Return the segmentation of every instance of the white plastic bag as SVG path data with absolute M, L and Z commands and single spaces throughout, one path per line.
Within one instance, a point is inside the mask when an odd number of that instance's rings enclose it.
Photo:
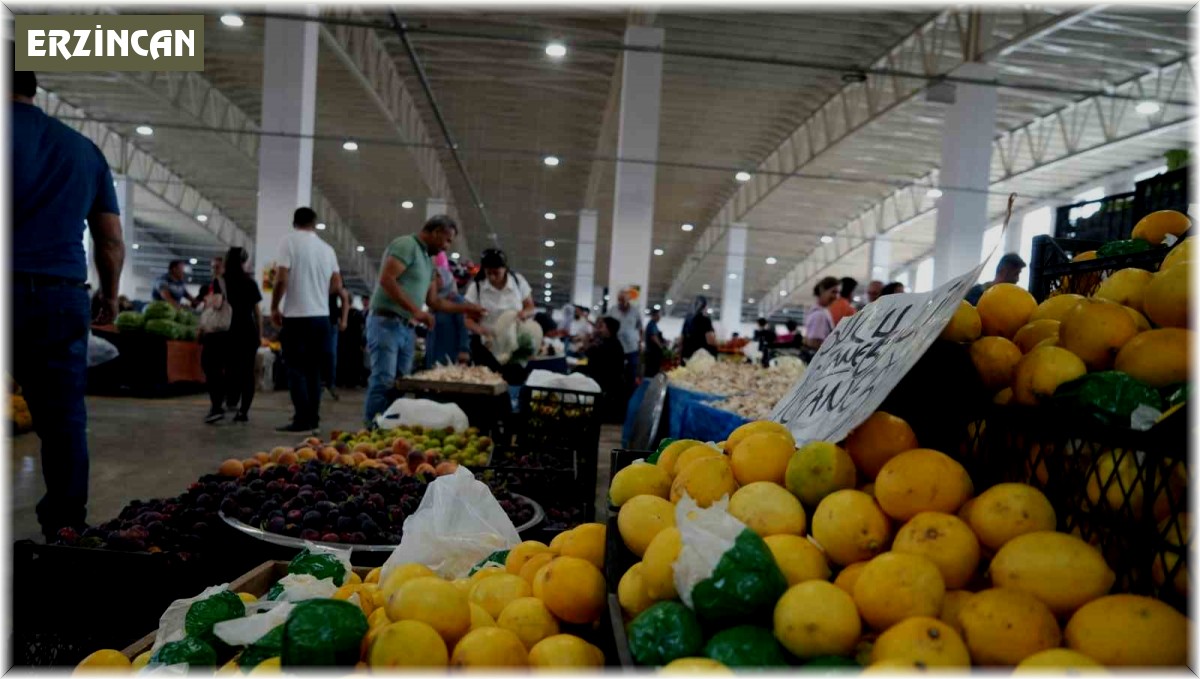
M 310 599 L 321 598 L 331 598 L 338 588 L 332 579 L 328 578 L 318 580 L 315 576 L 308 574 L 289 574 L 279 580 L 278 584 L 282 586 L 283 592 L 274 600 L 279 601 L 297 602 Z
M 273 629 L 286 621 L 295 604 L 285 601 L 255 602 L 263 605 L 255 607 L 263 612 L 241 618 L 219 622 L 213 626 L 213 632 L 222 641 L 232 646 L 247 646 L 257 641 Z M 247 605 L 248 611 L 254 604 Z
M 526 380 L 526 386 L 533 388 L 544 388 L 559 389 L 592 393 L 602 393 L 599 384 L 589 377 L 580 373 L 563 374 L 540 369 L 532 370 Z
M 156 653 L 164 644 L 182 639 L 185 635 L 185 625 L 186 615 L 190 607 L 194 602 L 206 599 L 227 589 L 228 583 L 208 587 L 195 597 L 173 601 L 160 618 L 160 622 L 151 651 Z
M 385 581 L 392 569 L 402 564 L 421 563 L 445 578 L 454 579 L 466 576 L 474 564 L 496 551 L 510 548 L 520 543 L 520 538 L 514 526 L 486 485 L 476 480 L 471 472 L 460 466 L 454 473 L 439 477 L 430 484 L 416 512 L 404 520 L 402 541 L 389 557 L 382 568 L 380 581 Z
M 673 579 L 680 598 L 689 608 L 693 608 L 691 594 L 695 585 L 711 577 L 718 563 L 727 551 L 732 548 L 737 538 L 747 527 L 728 512 L 729 496 L 724 496 L 707 508 L 701 509 L 692 498 L 685 493 L 676 506 L 676 524 L 680 532 L 682 547 L 673 565 Z
M 376 416 L 376 423 L 379 428 L 388 430 L 406 426 L 419 425 L 426 428 L 439 429 L 453 427 L 455 431 L 464 431 L 469 425 L 466 414 L 458 405 L 451 403 L 441 403 L 424 399 L 401 398 L 394 401 L 386 411 Z
M 274 376 L 273 367 L 276 360 L 275 354 L 269 347 L 261 347 L 257 350 L 256 359 L 256 373 L 258 377 L 258 390 L 265 392 L 270 392 L 274 390 Z
M 87 367 L 91 368 L 116 359 L 119 355 L 118 349 L 110 342 L 102 338 L 96 336 L 89 331 L 88 340 Z

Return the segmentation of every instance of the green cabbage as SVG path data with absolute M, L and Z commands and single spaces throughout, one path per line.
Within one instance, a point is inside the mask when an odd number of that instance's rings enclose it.
M 166 320 L 175 320 L 175 309 L 170 303 L 163 301 L 155 301 L 147 305 L 142 314 L 147 321 L 159 319 Z
M 123 332 L 143 330 L 146 320 L 142 314 L 134 311 L 126 311 L 120 313 L 116 318 L 114 323 L 118 330 Z

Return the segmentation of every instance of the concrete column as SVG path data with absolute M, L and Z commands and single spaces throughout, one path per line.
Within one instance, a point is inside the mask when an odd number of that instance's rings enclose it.
M 590 308 L 595 298 L 595 265 L 598 211 L 594 209 L 581 209 L 579 213 L 575 262 L 575 274 L 572 290 L 573 304 Z
M 884 237 L 874 237 L 869 244 L 867 277 L 862 289 L 865 295 L 865 287 L 873 280 L 879 280 L 886 284 L 890 282 L 888 278 L 891 266 L 891 241 Z
M 739 328 L 742 316 L 745 262 L 746 258 L 747 228 L 745 224 L 737 223 L 731 225 L 727 231 L 727 247 L 723 293 L 720 308 L 720 321 L 726 333 L 731 334 Z
M 655 191 L 656 165 L 644 163 L 618 163 L 616 168 L 612 233 L 608 277 L 608 285 L 612 294 L 628 285 L 640 286 L 643 303 L 647 294 L 651 260 Z M 624 158 L 653 162 L 657 159 L 663 55 L 655 53 L 625 52 L 623 61 L 622 84 L 619 117 L 617 156 Z M 625 44 L 649 47 L 662 47 L 664 33 L 663 29 L 641 26 L 629 26 L 625 34 Z
M 955 85 L 956 99 L 947 112 L 942 141 L 940 175 L 944 179 L 943 194 L 938 202 L 935 243 L 934 276 L 933 283 L 935 287 L 979 264 L 984 231 L 989 227 L 987 213 L 990 160 L 995 132 L 997 88 L 959 83 Z M 995 67 L 972 63 L 961 66 L 961 75 L 974 78 L 991 79 L 995 77 Z
M 277 259 L 280 242 L 292 231 L 292 216 L 296 208 L 311 205 L 313 140 L 318 49 L 318 24 L 269 18 L 265 21 L 263 62 L 262 127 L 263 132 L 282 132 L 302 137 L 265 135 L 260 138 L 258 190 L 255 245 L 255 268 L 257 279 L 261 282 L 264 273 Z M 305 9 L 311 16 L 316 14 L 316 7 Z M 264 291 L 265 303 L 271 296 Z

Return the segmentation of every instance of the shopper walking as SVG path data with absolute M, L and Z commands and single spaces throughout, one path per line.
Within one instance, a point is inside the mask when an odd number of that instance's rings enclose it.
M 210 266 L 212 273 L 212 277 L 209 282 L 200 289 L 194 300 L 193 305 L 197 309 L 201 308 L 208 294 L 212 293 L 213 287 L 213 283 L 224 274 L 224 256 L 216 256 L 211 259 Z
M 234 247 L 229 249 L 224 259 L 223 274 L 214 281 L 212 290 L 205 295 L 203 304 L 227 304 L 231 309 L 229 330 L 204 334 L 201 339 L 204 346 L 202 360 L 209 392 L 211 408 L 205 419 L 206 423 L 214 424 L 224 419 L 226 408 L 237 408 L 233 422 L 247 422 L 255 391 L 255 363 L 262 336 L 262 322 L 260 304 L 263 295 L 249 270 L 249 254 L 244 248 Z M 223 408 L 222 399 L 228 401 Z
M 324 387 L 334 401 L 340 400 L 336 391 L 339 342 L 339 335 L 347 330 L 349 319 L 349 313 L 352 302 L 349 292 L 343 287 L 339 292 L 330 294 L 328 302 L 330 313 L 329 346 L 329 359 L 325 364 L 322 371 L 322 379 Z
M 89 322 L 107 326 L 115 317 L 119 282 L 125 254 L 117 200 L 110 169 L 101 151 L 85 137 L 47 115 L 32 102 L 38 87 L 34 72 L 12 72 L 10 197 L 12 204 L 10 267 L 12 318 L 12 375 L 23 391 L 42 447 L 41 467 L 47 491 L 35 509 L 46 540 L 53 540 L 61 529 L 78 529 L 84 527 L 88 494 L 89 459 L 86 435 L 87 415 L 84 398 Z M 90 318 L 86 257 L 83 245 L 85 222 L 93 241 L 93 255 L 99 278 L 100 303 L 94 318 Z
M 645 340 L 645 377 L 650 378 L 655 376 L 660 372 L 666 344 L 658 325 L 661 318 L 661 311 L 653 308 L 650 312 L 650 320 L 647 324 L 644 332 Z
M 608 315 L 620 322 L 620 332 L 618 337 L 625 354 L 625 378 L 628 390 L 631 392 L 636 383 L 639 364 L 639 356 L 643 345 L 642 338 L 643 324 L 639 307 L 630 301 L 631 291 L 627 288 L 621 290 L 618 294 L 616 307 L 612 309 Z
M 438 297 L 434 283 L 432 257 L 446 250 L 458 233 L 457 223 L 447 215 L 436 215 L 427 221 L 419 233 L 400 237 L 391 242 L 383 255 L 379 279 L 371 299 L 370 312 L 367 319 L 367 345 L 370 358 L 370 372 L 367 397 L 364 408 L 364 420 L 367 427 L 374 427 L 374 418 L 388 407 L 388 396 L 397 376 L 411 374 L 415 350 L 414 322 L 430 327 L 434 325 L 433 316 L 421 307 L 423 301 L 431 310 L 465 314 L 474 321 L 482 317 L 483 308 L 475 304 L 457 303 Z
M 271 311 L 272 322 L 281 329 L 281 340 L 294 414 L 290 423 L 276 429 L 283 432 L 300 432 L 315 431 L 319 426 L 322 369 L 328 360 L 330 323 L 328 296 L 344 289 L 335 251 L 316 235 L 317 214 L 310 208 L 302 207 L 294 211 L 293 230 L 282 242 L 277 259 L 275 284 L 272 292 Z
M 868 303 L 876 301 L 881 295 L 882 290 L 884 286 L 884 282 L 877 280 L 871 280 L 867 287 L 866 294 Z
M 821 279 L 814 288 L 815 304 L 807 310 L 804 320 L 805 323 L 803 345 L 806 349 L 817 350 L 832 332 L 835 326 L 835 322 L 830 309 L 838 297 L 839 288 L 841 284 L 839 280 L 831 276 Z

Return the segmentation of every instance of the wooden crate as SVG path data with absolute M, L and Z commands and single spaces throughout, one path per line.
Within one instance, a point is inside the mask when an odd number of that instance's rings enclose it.
M 261 599 L 266 595 L 274 584 L 287 575 L 287 569 L 290 562 L 279 560 L 274 561 L 266 561 L 230 583 L 228 590 L 237 593 L 249 593 Z M 152 648 L 157 633 L 155 629 L 122 651 L 128 658 L 132 659 Z M 353 571 L 365 579 L 371 568 L 363 567 L 353 567 Z

